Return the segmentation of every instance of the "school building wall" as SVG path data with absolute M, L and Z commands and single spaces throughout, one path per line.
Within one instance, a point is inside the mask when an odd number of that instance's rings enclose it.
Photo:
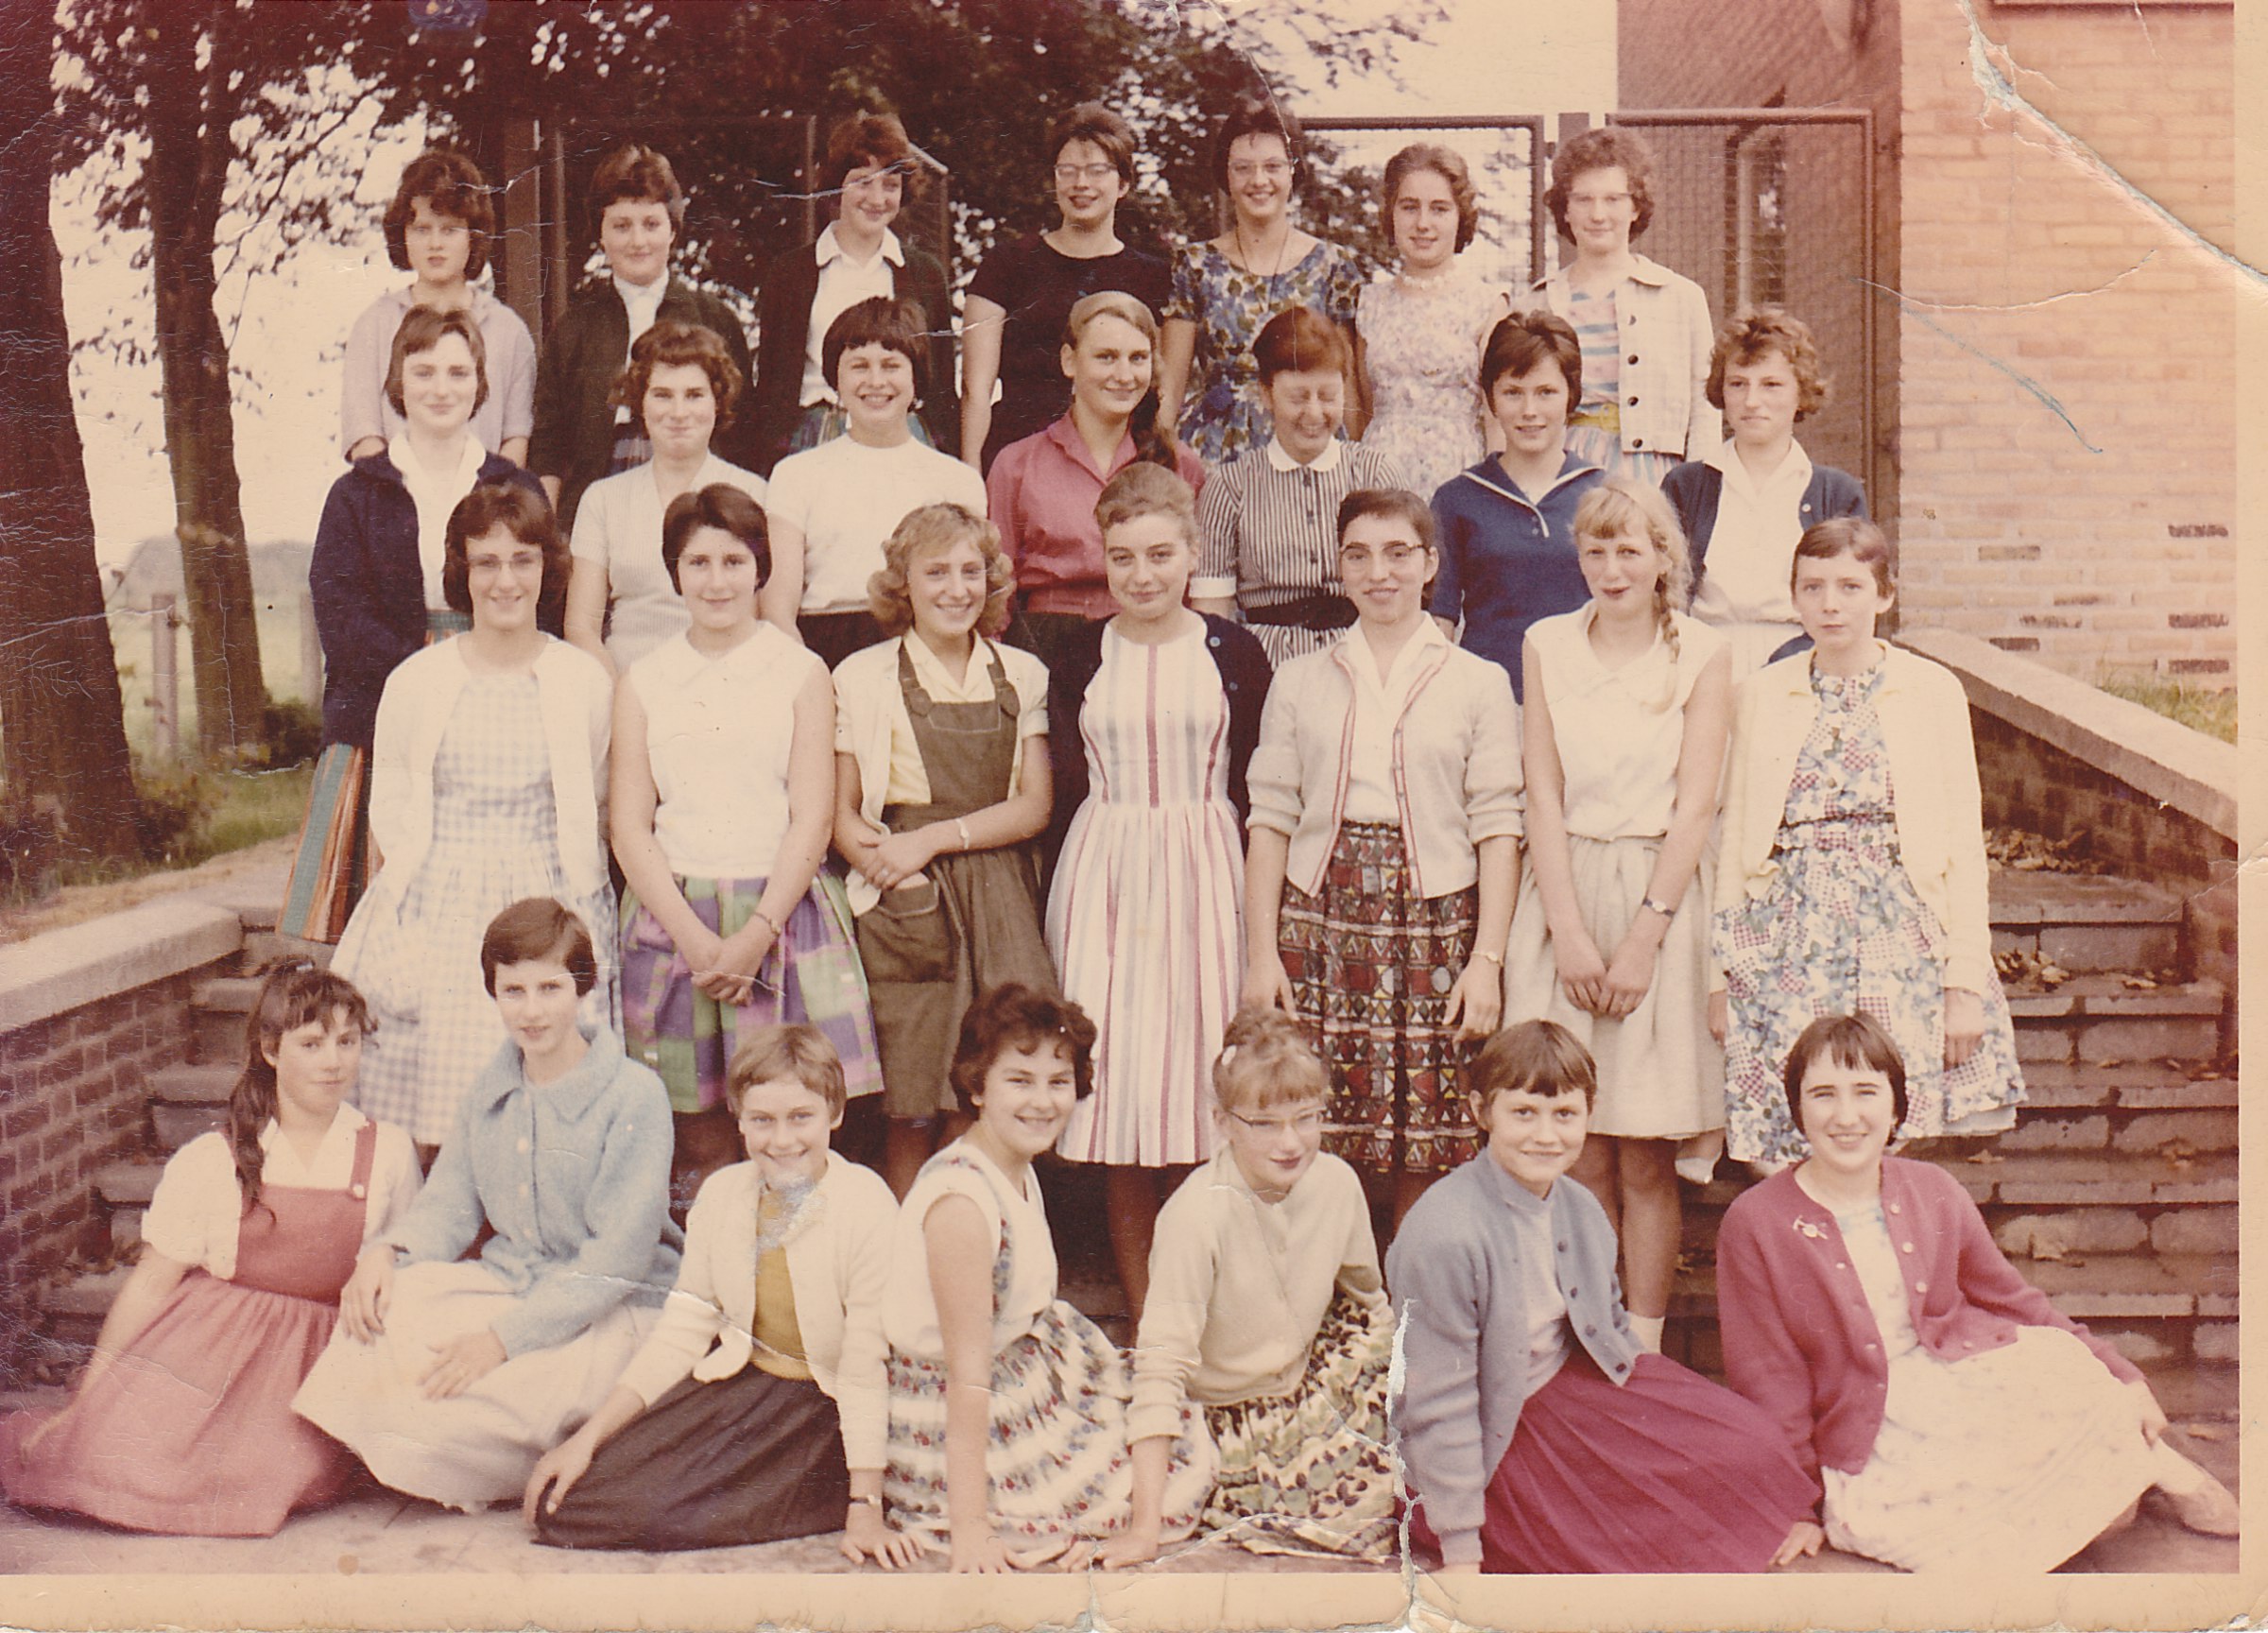
M 1872 106 L 1878 110 L 1878 232 L 1883 232 L 1881 356 L 1895 378 L 1895 411 L 1879 418 L 1895 480 L 1873 494 L 1878 513 L 1898 523 L 1905 622 L 1964 631 L 2087 679 L 2109 663 L 2226 685 L 2235 681 L 2236 445 L 2233 419 L 2238 276 L 2225 261 L 2234 232 L 2233 8 L 2227 4 L 2106 4 L 2070 0 L 1717 0 L 1704 26 L 1677 0 L 1622 0 L 1620 103 L 1627 108 L 1770 102 Z M 1824 18 L 1865 18 L 1856 40 L 1837 42 Z

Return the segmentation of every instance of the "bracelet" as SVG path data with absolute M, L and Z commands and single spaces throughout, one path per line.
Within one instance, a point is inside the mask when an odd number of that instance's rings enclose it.
M 783 934 L 782 926 L 759 906 L 751 909 L 751 917 L 764 923 L 770 932 L 775 941 L 781 939 Z
M 964 817 L 957 817 L 954 819 L 960 842 L 960 850 L 965 853 L 972 849 L 971 839 Z
M 1658 914 L 1666 920 L 1674 918 L 1675 913 L 1675 907 L 1663 903 L 1649 895 L 1641 898 L 1641 909 L 1649 909 Z
M 869 1505 L 879 1513 L 886 1513 L 885 1499 L 880 1493 L 864 1495 L 852 1495 L 850 1500 L 851 1505 Z
M 1501 970 L 1504 964 L 1504 954 L 1498 952 L 1492 952 L 1486 949 L 1476 948 L 1473 956 L 1488 960 Z

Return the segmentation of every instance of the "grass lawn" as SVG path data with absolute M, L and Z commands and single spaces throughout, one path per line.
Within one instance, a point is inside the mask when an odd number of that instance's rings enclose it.
M 2231 744 L 2237 741 L 2238 694 L 2234 688 L 2212 688 L 2147 671 L 2106 667 L 2097 676 L 2097 686 L 2109 694 L 2138 703 L 2191 728 Z

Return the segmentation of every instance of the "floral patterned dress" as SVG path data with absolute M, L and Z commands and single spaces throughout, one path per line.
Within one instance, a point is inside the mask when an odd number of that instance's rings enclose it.
M 1252 344 L 1266 322 L 1284 309 L 1305 305 L 1343 324 L 1352 325 L 1365 276 L 1359 258 L 1339 245 L 1319 240 L 1303 259 L 1273 275 L 1237 269 L 1218 248 L 1208 242 L 1182 247 L 1174 256 L 1171 298 L 1160 318 L 1192 321 L 1197 329 L 1192 377 L 1186 388 L 1177 433 L 1211 467 L 1266 444 L 1272 431 L 1272 419 L 1261 397 Z
M 1713 931 L 1727 977 L 1730 1024 L 1727 1043 L 1727 1143 L 1735 1159 L 1779 1168 L 1808 1156 L 1808 1145 L 1791 1123 L 1779 1074 L 1802 1028 L 1821 1015 L 1862 1011 L 1885 1025 L 1907 1066 L 1909 1108 L 1900 1140 L 2011 1127 L 2023 1090 L 2008 1004 L 1996 979 L 1983 995 L 1985 1031 L 1978 1048 L 1958 1070 L 1944 1070 L 1944 978 L 1948 954 L 1944 928 L 1919 897 L 1899 853 L 1889 759 L 1875 701 L 1884 670 L 1879 664 L 1862 676 L 1812 675 L 1820 711 L 1798 754 L 1777 841 L 1775 876 L 1764 894 L 1718 912 Z
M 1479 381 L 1484 326 L 1507 310 L 1506 294 L 1459 266 L 1438 283 L 1412 286 L 1399 280 L 1371 284 L 1361 290 L 1357 319 L 1371 392 L 1372 415 L 1362 443 L 1392 459 L 1413 490 L 1425 498 L 1484 457 L 1484 406 Z

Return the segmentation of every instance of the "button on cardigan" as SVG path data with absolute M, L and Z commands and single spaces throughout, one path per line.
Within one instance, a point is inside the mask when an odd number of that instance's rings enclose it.
M 470 1090 L 458 1124 L 407 1216 L 384 1237 L 410 1263 L 455 1261 L 472 1245 L 484 1220 L 495 1230 L 479 1258 L 520 1300 L 491 1324 L 510 1357 L 574 1339 L 620 1304 L 659 1305 L 678 1271 L 682 1235 L 666 1212 L 674 1129 L 667 1094 L 654 1072 L 625 1057 L 619 1038 L 603 1029 L 592 1038 L 583 1060 L 560 1078 L 539 1087 L 526 1083 L 518 1044 L 507 1040 Z

